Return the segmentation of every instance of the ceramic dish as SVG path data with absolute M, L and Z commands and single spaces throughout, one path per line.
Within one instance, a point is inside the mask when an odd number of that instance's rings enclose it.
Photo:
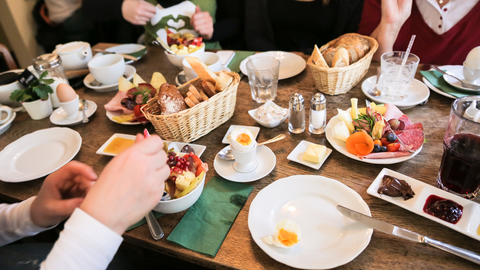
M 459 232 L 480 241 L 480 235 L 477 234 L 477 229 L 480 225 L 480 205 L 474 201 L 468 200 L 415 179 L 404 175 L 386 168 L 384 168 L 375 179 L 367 190 L 367 193 L 371 195 L 401 207 L 414 213 L 429 219 Z M 463 213 L 458 223 L 454 224 L 445 221 L 432 215 L 428 214 L 423 211 L 423 208 L 427 199 L 431 195 L 435 195 L 455 202 L 463 206 Z M 385 195 L 378 194 L 377 190 L 381 186 L 383 177 L 385 174 L 406 181 L 412 188 L 415 194 L 413 198 L 405 201 L 402 197 L 392 197 Z
M 449 98 L 456 99 L 456 97 L 439 89 L 434 86 L 424 77 L 422 79 L 426 86 L 432 90 L 433 91 L 439 94 Z
M 182 70 L 175 78 L 175 82 L 177 86 L 179 86 L 186 83 L 187 81 L 185 74 L 186 73 Z M 222 67 L 222 71 L 226 71 L 230 72 L 231 70 L 227 67 Z
M 377 159 L 361 159 L 355 155 L 352 154 L 347 151 L 345 144 L 343 141 L 333 138 L 332 131 L 332 127 L 336 125 L 340 120 L 337 115 L 331 118 L 326 127 L 325 131 L 327 140 L 337 151 L 350 158 L 356 160 L 367 163 L 376 164 L 393 164 L 402 162 L 410 159 L 415 156 L 422 150 L 423 146 L 418 149 L 410 155 L 406 156 L 393 158 Z
M 369 216 L 371 216 L 369 207 L 357 192 L 338 181 L 326 177 L 310 175 L 298 175 L 277 180 L 260 191 L 252 202 L 249 210 L 248 225 L 253 240 L 267 255 L 276 260 L 291 267 L 302 269 L 329 269 L 343 265 L 351 261 L 361 253 L 369 244 L 373 230 L 362 224 L 346 217 L 336 210 L 336 205 L 342 205 Z M 290 248 L 286 249 L 264 243 L 262 238 L 273 234 L 275 224 L 283 219 L 290 219 L 296 222 L 301 229 L 301 238 L 298 244 Z
M 279 76 L 279 80 L 286 79 L 297 75 L 303 71 L 306 66 L 306 62 L 303 58 L 296 54 L 287 52 L 279 51 L 272 51 L 268 52 L 258 53 L 248 57 L 240 63 L 240 69 L 242 73 L 248 76 L 248 72 L 247 69 L 246 64 L 250 57 L 254 57 L 271 56 L 276 57 L 280 62 Z
M 314 144 L 312 143 L 304 140 L 303 139 L 287 157 L 288 160 L 293 161 L 312 168 L 318 170 L 329 156 L 332 152 L 332 150 L 328 148 L 327 147 L 326 151 L 324 158 L 318 163 L 315 163 L 303 160 L 302 156 L 305 152 L 310 144 Z
M 80 149 L 82 143 L 82 139 L 79 133 L 69 128 L 62 128 L 57 127 L 53 128 L 39 130 L 23 136 L 5 147 L 0 153 L 0 180 L 7 182 L 22 182 L 37 179 L 57 170 L 68 162 L 73 159 Z
M 93 86 L 91 84 L 94 80 L 93 76 L 89 73 L 84 79 L 83 81 L 85 86 L 98 92 L 107 92 L 114 91 L 118 89 L 118 82 L 114 84 L 109 85 Z M 131 80 L 136 71 L 136 70 L 133 66 L 127 65 L 125 67 L 125 72 L 127 79 L 127 80 Z
M 235 182 L 249 182 L 257 180 L 263 178 L 271 172 L 275 166 L 276 162 L 276 156 L 268 147 L 264 146 L 258 146 L 256 154 L 255 161 L 257 164 L 256 168 L 252 171 L 247 173 L 240 173 L 236 171 L 233 167 L 234 161 L 228 161 L 220 159 L 217 154 L 214 161 L 214 167 L 216 172 L 222 177 L 228 180 Z M 222 151 L 230 150 L 230 146 L 228 146 L 224 148 L 223 147 Z
M 284 109 L 286 110 L 286 114 L 285 115 L 282 119 L 275 121 L 268 122 L 262 121 L 256 117 L 256 113 L 260 107 L 259 108 L 251 110 L 248 111 L 248 114 L 258 123 L 263 126 L 268 128 L 272 128 L 276 127 L 285 121 L 288 117 L 288 109 Z M 268 102 L 265 104 L 261 106 L 265 106 Z M 269 102 L 271 102 L 270 100 Z M 274 105 L 276 105 L 275 103 Z
M 251 132 L 255 139 L 258 137 L 258 132 L 259 134 L 260 128 L 258 127 L 247 126 L 235 125 L 231 125 L 227 131 L 222 141 L 223 144 L 230 144 L 229 136 L 231 132 L 232 132 L 237 128 L 243 128 L 248 130 Z
M 168 145 L 168 148 L 171 149 L 173 148 L 175 151 L 180 152 L 180 151 L 184 146 L 188 144 L 189 145 L 194 149 L 195 153 L 198 157 L 201 157 L 206 148 L 206 146 L 188 143 L 165 141 Z M 127 134 L 115 133 L 97 150 L 96 154 L 98 154 L 110 156 L 115 156 L 118 154 L 114 154 L 107 152 L 105 152 L 105 148 L 116 138 L 118 137 L 132 140 L 133 141 L 135 140 L 136 136 Z
M 16 116 L 16 112 L 12 112 L 11 117 L 10 115 L 10 119 L 9 119 L 4 123 L 0 125 L 0 134 L 2 134 L 7 130 L 9 129 L 12 123 Z
M 428 88 L 420 81 L 416 79 L 413 79 L 409 90 L 408 95 L 405 99 L 397 101 L 388 100 L 383 98 L 383 96 L 379 96 L 375 97 L 368 94 L 368 91 L 372 89 L 376 82 L 376 76 L 373 76 L 366 79 L 362 84 L 362 90 L 365 95 L 370 99 L 380 104 L 384 103 L 388 103 L 396 105 L 400 109 L 406 109 L 411 108 L 425 101 L 429 98 L 430 92 Z
M 105 51 L 123 54 L 127 54 L 135 57 L 139 60 L 140 59 L 147 53 L 147 49 L 144 45 L 138 44 L 124 44 L 105 49 Z M 133 60 L 125 59 L 125 63 L 128 64 L 135 62 Z
M 76 119 L 66 119 L 67 113 L 62 109 L 64 108 L 60 107 L 53 111 L 53 112 L 50 116 L 50 120 L 53 124 L 57 125 L 66 126 L 72 126 L 77 124 L 82 123 L 83 118 L 83 114 L 82 111 L 79 111 L 77 116 Z M 97 104 L 93 101 L 87 100 L 87 108 L 86 112 L 87 118 L 88 118 L 94 114 L 97 108 Z
M 120 112 L 114 112 L 106 111 L 106 115 L 112 122 L 123 125 L 138 125 L 143 123 L 136 121 L 138 122 L 125 122 L 119 123 L 113 119 L 113 117 L 117 117 L 123 114 Z
M 462 91 L 474 94 L 479 94 L 480 90 L 473 90 L 475 89 L 463 87 L 459 81 L 449 76 L 444 74 L 443 78 L 447 83 L 456 88 Z M 442 70 L 446 70 L 446 72 L 454 76 L 463 81 L 465 78 L 463 74 L 463 66 L 453 66 L 447 69 L 440 67 Z M 475 82 L 477 85 L 480 81 L 478 78 Z

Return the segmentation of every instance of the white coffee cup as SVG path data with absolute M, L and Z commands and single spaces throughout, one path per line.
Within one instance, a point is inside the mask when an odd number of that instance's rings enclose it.
M 91 74 L 96 80 L 104 85 L 109 85 L 117 83 L 120 76 L 123 76 L 125 69 L 125 64 L 124 59 L 121 55 L 113 54 L 98 56 L 93 59 L 88 63 L 88 67 Z
M 61 57 L 62 61 L 62 65 L 65 70 L 71 70 L 86 69 L 88 63 L 92 58 L 92 53 L 90 45 L 88 42 L 75 41 L 64 44 L 60 44 L 56 45 L 56 49 L 52 52 L 57 54 Z
M 465 79 L 465 81 L 471 84 L 480 85 L 480 69 L 471 68 L 471 67 L 466 65 L 466 62 L 464 62 L 463 65 L 463 72 Z
M 245 173 L 253 171 L 257 166 L 258 165 L 255 159 L 257 146 L 257 141 L 253 142 L 253 146 L 250 150 L 244 151 L 239 151 L 232 146 L 232 144 L 230 144 L 231 151 L 235 158 L 235 161 L 233 165 L 233 168 L 237 171 L 241 173 Z
M 222 70 L 222 65 L 220 59 L 220 58 L 217 54 L 210 52 L 204 52 L 198 54 L 194 56 L 207 65 L 213 72 L 217 72 Z M 182 60 L 183 69 L 185 73 L 187 81 L 189 81 L 198 77 L 198 76 L 186 59 Z
M 67 114 L 66 119 L 71 120 L 73 120 L 77 118 L 79 111 L 79 97 L 80 96 L 76 95 L 76 98 L 70 101 L 66 102 L 60 102 L 60 105 Z
M 4 105 L 0 105 L 0 125 L 3 124 L 9 120 L 12 114 L 12 109 L 9 107 Z

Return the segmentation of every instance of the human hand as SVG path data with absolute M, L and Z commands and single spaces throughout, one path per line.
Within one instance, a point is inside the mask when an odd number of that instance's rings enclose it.
M 157 135 L 153 135 L 145 139 L 142 135 L 138 134 L 134 145 L 117 156 L 107 165 L 98 180 L 85 199 L 80 208 L 91 216 L 111 229 L 120 235 L 131 225 L 139 220 L 155 207 L 163 193 L 164 187 L 164 183 L 170 174 L 170 170 L 166 163 L 167 157 L 163 149 L 163 142 Z
M 144 25 L 156 14 L 156 10 L 155 6 L 143 0 L 125 0 L 122 4 L 122 14 L 124 19 L 135 25 Z
M 31 208 L 31 216 L 32 220 L 37 226 L 44 227 L 49 227 L 58 223 L 71 215 L 74 210 L 82 203 L 86 195 L 97 178 L 97 176 L 91 167 L 82 163 L 76 161 L 72 161 L 48 176 L 45 180 L 40 190 L 38 195 L 32 203 Z
M 398 26 L 399 29 L 410 16 L 412 7 L 412 0 L 382 0 L 381 5 L 382 15 L 381 19 L 382 23 Z
M 205 11 L 202 12 L 199 6 L 196 6 L 195 13 L 192 17 L 191 20 L 191 24 L 195 31 L 197 31 L 204 39 L 209 40 L 213 35 L 214 30 L 213 25 L 213 20 L 209 12 Z

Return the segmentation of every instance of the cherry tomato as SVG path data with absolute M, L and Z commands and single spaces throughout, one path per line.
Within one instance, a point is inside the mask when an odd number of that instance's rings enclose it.
M 385 138 L 384 137 L 382 138 L 381 139 L 382 146 L 386 146 L 392 143 L 390 142 Z
M 399 150 L 400 146 L 400 144 L 398 143 L 392 143 L 388 145 L 387 146 L 387 151 L 390 152 L 395 152 Z
M 377 145 L 382 146 L 383 145 L 381 140 L 374 140 L 374 145 Z

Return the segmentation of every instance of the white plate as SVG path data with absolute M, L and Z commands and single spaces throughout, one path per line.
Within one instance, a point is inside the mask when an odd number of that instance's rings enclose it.
M 279 51 L 272 51 L 268 52 L 258 53 L 248 57 L 240 63 L 240 69 L 243 74 L 248 76 L 248 73 L 246 65 L 247 62 L 250 57 L 255 57 L 272 56 L 277 58 L 280 62 L 279 76 L 279 80 L 289 78 L 297 75 L 303 71 L 306 66 L 306 62 L 303 58 L 296 54 L 287 52 Z
M 274 259 L 289 266 L 302 269 L 328 269 L 343 265 L 351 261 L 361 253 L 369 244 L 373 230 L 360 223 L 345 217 L 335 209 L 337 205 L 342 205 L 371 217 L 370 210 L 359 194 L 347 186 L 338 181 L 321 176 L 307 175 L 298 175 L 277 180 L 260 191 L 252 202 L 249 210 L 248 225 L 252 238 L 265 253 Z M 287 249 L 265 244 L 261 239 L 266 236 L 273 235 L 275 224 L 283 219 L 291 219 L 298 224 L 302 231 L 301 238 L 298 244 L 291 248 Z
M 367 190 L 367 193 L 371 195 L 401 207 L 414 213 L 429 219 L 457 231 L 475 239 L 480 241 L 480 235 L 476 234 L 477 229 L 480 225 L 480 205 L 470 200 L 465 199 L 453 194 L 412 178 L 386 168 L 384 168 L 375 179 Z M 463 206 L 463 214 L 459 221 L 455 224 L 450 223 L 424 212 L 423 208 L 427 199 L 431 195 L 435 195 L 455 202 Z M 406 181 L 412 188 L 415 194 L 414 197 L 406 201 L 401 197 L 392 197 L 385 195 L 381 195 L 377 193 L 378 188 L 382 185 L 382 179 L 385 174 Z
M 445 96 L 449 98 L 456 99 L 456 97 L 439 89 L 434 86 L 424 77 L 422 79 L 426 86 L 432 90 L 433 91 L 441 95 Z
M 139 57 L 137 57 L 138 60 L 142 58 L 147 52 L 147 48 L 143 45 L 137 44 L 124 44 L 105 49 L 105 51 L 118 53 L 123 54 L 129 54 L 137 52 L 141 50 L 145 49 L 145 53 Z M 125 59 L 125 63 L 128 64 L 135 62 L 133 60 Z
M 91 82 L 94 81 L 94 77 L 89 73 L 84 79 L 84 85 L 91 89 L 92 89 L 98 92 L 108 92 L 113 91 L 118 89 L 118 82 L 114 84 L 107 85 L 95 86 L 90 85 Z M 131 80 L 136 71 L 135 67 L 126 64 L 125 69 L 125 73 L 127 77 L 127 80 Z
M 375 97 L 368 94 L 368 91 L 373 88 L 376 82 L 376 75 L 373 76 L 368 78 L 362 83 L 362 90 L 365 95 L 370 99 L 378 103 L 388 103 L 396 105 L 400 109 L 407 109 L 419 104 L 427 100 L 430 94 L 429 89 L 420 81 L 416 79 L 413 79 L 409 90 L 408 95 L 404 100 L 394 101 L 386 99 L 382 96 Z
M 476 90 L 469 88 L 467 88 L 463 87 L 459 81 L 449 76 L 444 74 L 443 77 L 446 82 L 452 86 L 460 90 L 465 92 L 469 92 L 475 94 L 479 94 L 480 90 Z M 463 66 L 451 66 L 450 68 L 446 69 L 446 72 L 456 77 L 461 80 L 465 80 L 465 78 L 463 74 Z M 480 81 L 480 80 L 476 80 L 475 82 L 477 85 Z M 443 70 L 445 70 L 445 68 L 439 67 Z
M 0 125 L 0 134 L 2 134 L 7 130 L 9 129 L 12 123 L 16 116 L 16 112 L 12 112 L 11 117 L 10 115 L 10 119 L 8 119 L 8 121 Z
M 175 82 L 177 86 L 179 86 L 187 82 L 185 75 L 185 72 L 182 70 L 175 78 Z M 230 72 L 231 70 L 227 67 L 223 66 L 222 69 L 222 71 L 226 71 Z M 182 76 L 183 76 L 183 79 L 179 77 Z
M 189 145 L 194 149 L 195 153 L 198 157 L 201 157 L 206 148 L 206 146 L 194 144 L 178 142 L 164 141 L 164 142 L 168 143 L 168 147 L 169 149 L 174 148 L 175 151 L 179 152 L 184 146 L 188 144 Z M 111 143 L 111 141 L 118 137 L 128 139 L 130 139 L 134 141 L 136 137 L 136 135 L 123 134 L 119 133 L 115 133 L 97 150 L 96 154 L 98 154 L 110 156 L 116 156 L 116 154 L 109 153 L 104 151 L 107 146 Z
M 266 146 L 258 146 L 255 159 L 257 163 L 257 167 L 251 172 L 247 173 L 240 173 L 236 171 L 233 167 L 234 161 L 228 161 L 220 159 L 217 154 L 214 161 L 214 168 L 217 173 L 222 177 L 228 180 L 235 182 L 249 182 L 257 180 L 262 178 L 267 175 L 272 171 L 275 166 L 276 162 L 276 157 L 274 153 Z M 230 149 L 230 146 L 227 146 L 221 150 L 224 151 Z
M 251 132 L 255 139 L 258 137 L 258 133 L 259 133 L 260 129 L 259 127 L 247 126 L 235 125 L 231 125 L 227 131 L 222 141 L 223 144 L 230 144 L 229 137 L 230 133 L 234 131 L 236 127 L 237 128 L 243 128 L 248 130 Z
M 83 112 L 79 111 L 77 116 L 76 119 L 66 119 L 67 114 L 62 107 L 60 107 L 53 111 L 53 112 L 50 116 L 50 120 L 53 124 L 57 125 L 66 126 L 70 126 L 78 124 L 82 122 L 83 118 Z M 87 109 L 86 114 L 88 119 L 95 112 L 97 108 L 97 104 L 93 101 L 87 100 Z
M 82 144 L 82 139 L 79 133 L 69 128 L 64 128 L 57 127 L 47 129 L 39 130 L 23 136 L 5 147 L 0 153 L 0 180 L 7 182 L 20 182 L 32 180 L 42 177 L 55 171 L 71 160 L 78 152 Z
M 301 164 L 312 168 L 318 170 L 329 156 L 332 152 L 332 150 L 328 148 L 326 150 L 325 156 L 319 163 L 315 163 L 303 160 L 302 158 L 303 154 L 307 149 L 309 145 L 314 143 L 312 143 L 304 140 L 303 139 L 287 157 L 287 159 Z
M 123 125 L 136 125 L 143 124 L 140 122 L 125 122 L 119 123 L 112 118 L 115 117 L 122 115 L 122 112 L 114 112 L 106 111 L 106 115 L 112 122 Z
M 422 149 L 423 145 L 413 153 L 411 155 L 407 156 L 393 158 L 377 159 L 361 159 L 355 155 L 352 154 L 347 151 L 345 144 L 343 141 L 333 138 L 332 131 L 332 127 L 336 125 L 340 120 L 337 115 L 332 117 L 328 123 L 325 130 L 327 141 L 338 151 L 344 155 L 352 159 L 367 163 L 376 164 L 393 164 L 402 162 L 410 159 L 417 155 Z

